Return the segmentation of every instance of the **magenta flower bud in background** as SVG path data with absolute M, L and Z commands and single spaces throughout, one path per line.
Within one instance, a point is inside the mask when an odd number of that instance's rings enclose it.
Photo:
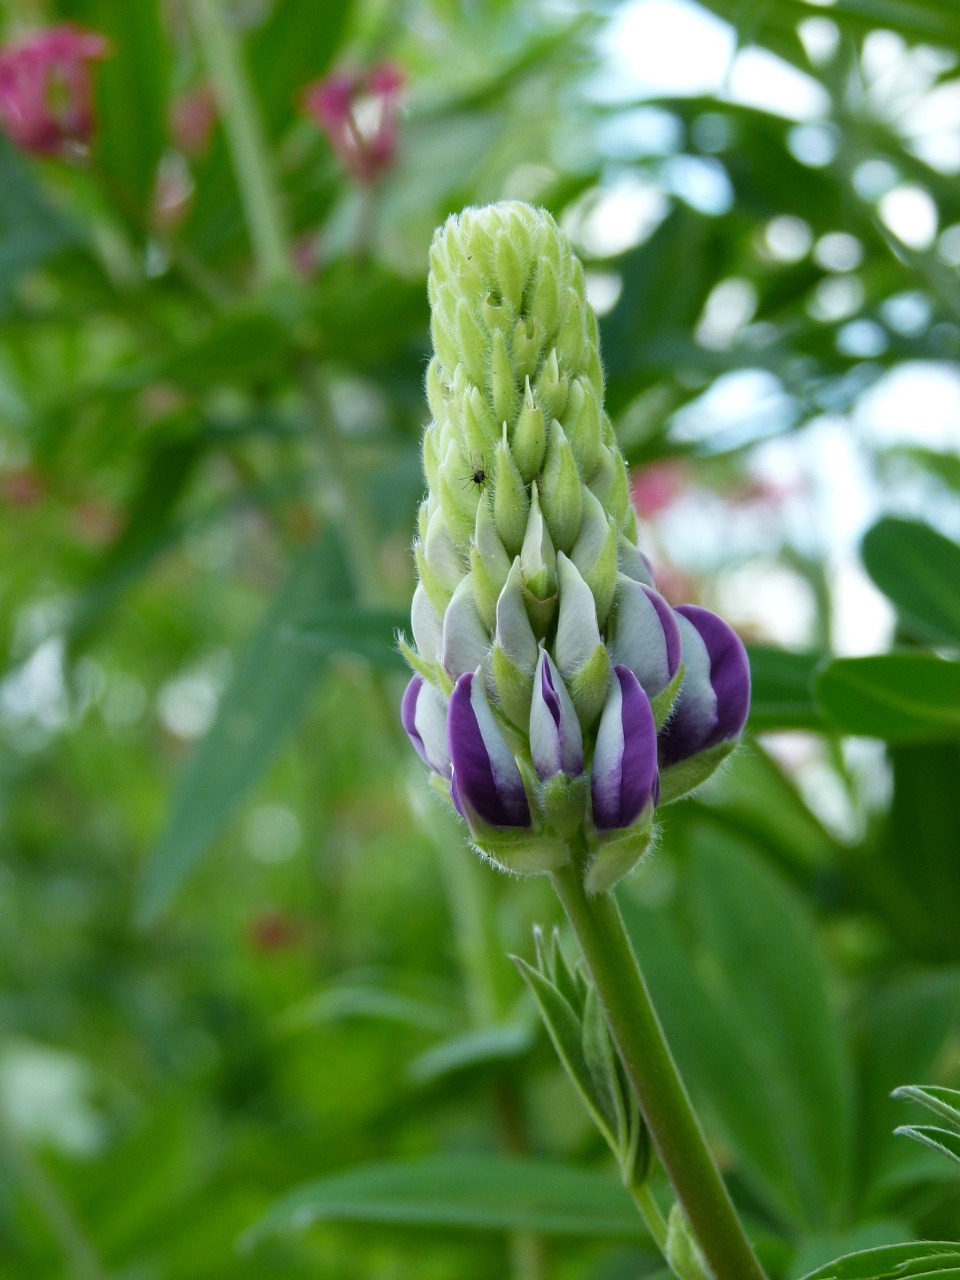
M 64 24 L 37 33 L 22 42 L 0 49 L 0 128 L 17 147 L 36 155 L 57 155 L 71 145 L 87 145 L 91 141 L 95 123 L 91 63 L 104 58 L 109 50 L 108 41 L 98 34 Z
M 202 155 L 208 148 L 217 118 L 217 103 L 213 88 L 208 84 L 202 84 L 197 88 L 177 98 L 171 107 L 170 124 L 173 141 L 178 150 L 187 156 L 194 157 Z
M 447 710 L 445 701 L 439 692 L 419 675 L 413 675 L 407 687 L 401 705 L 401 718 L 403 726 L 422 760 L 438 774 L 449 780 L 451 775 L 451 764 L 447 744 L 446 714 Z
M 466 673 L 459 678 L 451 694 L 447 720 L 448 748 L 453 767 L 452 798 L 458 810 L 469 821 L 474 816 L 495 827 L 530 827 L 531 814 L 521 775 L 512 751 L 493 713 L 476 673 Z
M 393 62 L 383 62 L 360 72 L 334 72 L 306 88 L 303 97 L 304 108 L 326 134 L 344 170 L 364 185 L 372 185 L 395 164 L 398 141 L 397 117 L 404 80 L 403 71 Z
M 647 811 L 651 813 L 658 799 L 657 738 L 653 714 L 648 697 L 633 672 L 616 664 L 598 729 L 591 778 L 593 821 L 598 830 L 606 831 L 630 827 Z
M 672 798 L 675 787 L 672 775 L 683 782 L 683 792 L 696 784 L 692 770 L 707 776 L 736 743 L 746 722 L 750 701 L 750 669 L 746 652 L 740 639 L 728 624 L 708 610 L 696 605 L 684 605 L 675 609 L 682 640 L 684 672 L 679 694 L 670 717 L 659 736 L 659 758 L 665 785 L 665 798 Z

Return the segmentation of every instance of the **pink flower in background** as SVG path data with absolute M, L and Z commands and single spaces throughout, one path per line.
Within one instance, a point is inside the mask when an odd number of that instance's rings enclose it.
M 631 496 L 633 505 L 641 517 L 651 518 L 670 507 L 690 485 L 690 476 L 685 463 L 677 460 L 664 460 L 636 470 L 631 475 Z
M 203 154 L 208 147 L 217 116 L 217 103 L 212 87 L 205 84 L 178 98 L 173 104 L 171 114 L 171 132 L 176 147 L 187 156 L 195 157 Z
M 394 62 L 383 62 L 360 72 L 334 72 L 306 88 L 303 97 L 303 107 L 324 131 L 344 169 L 362 184 L 371 185 L 394 164 L 398 145 L 397 117 L 404 78 L 402 71 Z
M 102 59 L 109 51 L 108 41 L 98 34 L 65 24 L 44 30 L 17 44 L 0 48 L 0 126 L 12 142 L 24 150 L 37 155 L 56 155 L 72 144 L 89 144 L 94 126 L 93 86 L 90 63 Z

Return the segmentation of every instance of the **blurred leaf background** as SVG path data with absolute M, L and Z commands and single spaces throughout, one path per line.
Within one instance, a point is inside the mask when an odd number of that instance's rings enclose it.
M 667 811 L 659 851 L 620 895 L 675 1051 L 772 1276 L 789 1280 L 847 1250 L 920 1237 L 960 1238 L 960 1186 L 948 1162 L 891 1132 L 920 1114 L 888 1094 L 905 1082 L 956 1084 L 960 1059 L 960 464 L 960 20 L 953 0 L 770 0 L 766 3 L 381 0 L 19 0 L 6 10 L 6 41 L 65 19 L 108 36 L 111 53 L 96 70 L 98 126 L 88 154 L 36 160 L 0 139 L 0 738 L 0 1277 L 134 1280 L 239 1278 L 613 1280 L 664 1274 L 505 957 L 557 914 L 543 884 L 499 879 L 463 849 L 458 828 L 433 805 L 396 719 L 403 672 L 392 639 L 409 603 L 428 341 L 425 272 L 432 228 L 463 205 L 516 197 L 547 205 L 582 254 L 601 324 L 609 407 L 633 471 L 645 542 L 669 599 L 716 606 L 749 641 L 756 684 L 750 736 L 728 769 L 695 799 Z M 386 61 L 404 74 L 396 155 L 377 182 L 358 182 L 303 107 L 303 86 L 344 67 L 356 73 Z M 245 106 L 263 140 L 280 238 L 264 249 L 221 93 L 209 14 L 249 80 Z

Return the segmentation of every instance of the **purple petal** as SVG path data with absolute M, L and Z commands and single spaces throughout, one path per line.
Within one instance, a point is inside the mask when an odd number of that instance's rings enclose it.
M 629 668 L 636 675 L 648 697 L 654 698 L 670 683 L 679 668 L 682 650 L 680 630 L 674 612 L 664 598 L 651 587 L 620 574 L 615 596 L 610 627 L 611 655 L 614 661 Z
M 750 700 L 750 670 L 745 648 L 736 633 L 718 616 L 699 606 L 687 605 L 676 608 L 683 639 L 684 679 L 673 713 L 660 734 L 660 764 L 673 764 L 718 744 L 738 738 L 746 721 Z
M 446 702 L 437 690 L 418 675 L 414 675 L 408 685 L 401 704 L 401 718 L 403 726 L 422 760 L 437 773 L 446 778 L 450 777 L 451 765 L 446 742 Z
M 611 681 L 610 691 L 598 728 L 591 780 L 594 823 L 598 829 L 609 830 L 631 826 L 654 801 L 657 785 L 656 728 L 649 700 L 636 677 L 628 668 L 618 665 L 614 669 L 616 681 Z
M 473 673 L 465 673 L 458 680 L 451 695 L 447 718 L 448 745 L 460 811 L 471 810 L 480 818 L 491 825 L 505 827 L 528 827 L 531 823 L 530 810 L 519 769 L 483 693 L 482 684 Z
M 544 781 L 561 772 L 576 776 L 583 771 L 582 734 L 574 706 L 560 676 L 546 651 L 542 650 L 535 678 L 530 719 L 531 758 L 540 777 Z

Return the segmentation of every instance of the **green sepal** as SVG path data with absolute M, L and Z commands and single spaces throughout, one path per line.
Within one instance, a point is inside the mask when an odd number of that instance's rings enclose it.
M 667 686 L 651 700 L 651 708 L 654 716 L 655 726 L 658 732 L 666 722 L 671 712 L 682 683 L 685 670 L 685 665 L 681 662 L 676 674 Z
M 588 785 L 588 778 L 586 774 L 574 776 L 560 772 L 539 785 L 537 792 L 537 805 L 546 826 L 566 840 L 572 840 L 583 825 L 586 809 Z
M 721 743 L 675 764 L 660 768 L 660 796 L 659 801 L 660 805 L 672 803 L 693 791 L 709 778 L 736 747 L 738 739 Z
M 402 655 L 412 669 L 430 683 L 441 690 L 448 699 L 453 689 L 453 682 L 440 663 L 426 660 L 414 649 L 402 634 L 397 635 L 397 645 Z
M 564 678 L 583 730 L 588 731 L 599 717 L 607 696 L 611 670 L 611 663 L 606 647 L 601 643 L 583 666 L 574 674 Z
M 524 582 L 524 600 L 533 631 L 538 640 L 544 639 L 550 629 L 556 614 L 559 598 L 557 593 L 542 600 L 532 592 Z
M 491 653 L 491 674 L 497 701 L 502 712 L 511 723 L 522 731 L 526 731 L 529 721 L 535 668 L 527 670 L 513 662 L 499 643 L 495 641 Z
M 523 293 L 527 278 L 527 269 L 510 230 L 504 229 L 496 236 L 494 244 L 494 264 L 496 277 L 503 300 L 515 315 L 520 309 Z
M 489 827 L 485 824 L 476 824 L 484 827 L 483 831 L 471 827 L 474 845 L 478 852 L 503 871 L 518 875 L 536 875 L 558 870 L 570 862 L 570 851 L 566 843 L 553 837 L 529 832 L 516 833 L 505 829 Z
M 421 543 L 417 542 L 414 546 L 414 553 L 418 576 L 436 613 L 442 618 L 453 593 L 439 576 L 433 571 L 428 563 Z
M 541 507 L 555 547 L 558 551 L 569 552 L 577 538 L 583 514 L 583 500 L 581 480 L 573 452 L 559 421 L 555 420 L 551 424 L 541 486 Z
M 650 847 L 653 839 L 653 822 L 654 806 L 649 804 L 636 824 L 628 829 L 599 833 L 594 829 L 588 837 L 589 856 L 584 876 L 585 891 L 591 896 L 607 893 L 638 864 Z
M 511 569 L 511 561 L 497 532 L 490 501 L 484 495 L 479 502 L 473 543 L 470 555 L 478 611 L 486 626 L 492 631 L 495 625 L 496 605 Z

